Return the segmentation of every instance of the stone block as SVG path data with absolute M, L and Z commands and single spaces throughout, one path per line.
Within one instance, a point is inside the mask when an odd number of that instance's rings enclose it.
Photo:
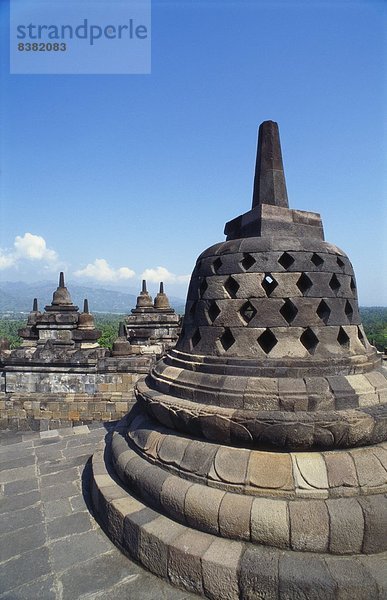
M 138 561 L 140 558 L 140 546 L 141 530 L 143 526 L 159 518 L 159 514 L 149 508 L 147 508 L 142 505 L 142 509 L 137 512 L 132 513 L 126 516 L 124 520 L 123 547 L 128 551 L 130 555 Z
M 185 529 L 183 526 L 162 516 L 157 518 L 146 523 L 141 527 L 140 534 L 138 557 L 142 564 L 157 576 L 167 578 L 168 550 L 170 542 L 183 533 Z
M 365 487 L 375 487 L 385 485 L 387 484 L 387 472 L 382 465 L 376 456 L 373 454 L 372 449 L 365 448 L 356 450 L 350 453 L 354 461 L 360 486 Z
M 387 550 L 387 499 L 385 495 L 379 494 L 366 497 L 360 497 L 359 502 L 363 510 L 365 529 L 362 552 L 368 554 L 382 552 Z
M 289 454 L 268 452 L 252 451 L 250 457 L 248 468 L 247 477 L 249 484 L 255 487 L 274 489 L 293 489 L 294 487 L 292 472 L 292 462 Z
M 287 502 L 283 500 L 263 498 L 255 498 L 252 503 L 251 516 L 251 540 L 256 543 L 282 548 L 289 548 L 290 538 L 288 511 Z
M 330 534 L 329 551 L 335 554 L 353 554 L 361 552 L 364 532 L 364 522 L 363 513 L 361 507 L 355 498 L 338 498 L 326 501 L 328 509 L 330 524 Z
M 295 476 L 297 485 L 301 488 L 310 486 L 319 489 L 324 489 L 328 488 L 328 482 L 326 465 L 324 461 L 323 456 L 319 453 L 303 452 L 301 453 L 293 453 L 291 457 L 295 459 L 298 469 L 298 473 L 295 469 Z
M 164 511 L 173 518 L 181 522 L 185 523 L 185 514 L 184 510 L 185 498 L 188 491 L 194 484 L 186 480 L 178 478 L 178 477 L 171 475 L 164 481 L 160 495 L 160 500 Z
M 217 489 L 208 487 L 198 484 L 193 484 L 188 490 L 185 497 L 185 502 L 184 509 L 186 521 L 189 526 L 206 532 L 215 534 L 219 533 L 219 510 L 221 502 L 226 492 Z
M 216 453 L 218 449 L 218 446 L 214 444 L 204 444 L 199 441 L 194 440 L 189 443 L 187 447 L 180 465 L 182 469 L 196 474 L 203 477 L 206 477 L 211 467 Z
M 253 501 L 253 497 L 234 493 L 226 493 L 221 502 L 219 510 L 219 531 L 221 536 L 234 539 L 250 540 L 250 521 L 251 509 Z
M 115 543 L 126 548 L 126 543 L 124 539 L 124 523 L 126 518 L 130 518 L 130 515 L 141 511 L 144 507 L 144 505 L 134 498 L 128 495 L 124 497 L 112 500 L 107 506 L 106 519 L 109 529 L 109 536 L 113 541 Z
M 368 600 L 380 598 L 376 582 L 366 567 L 359 560 L 355 560 L 348 558 L 343 558 L 339 559 L 331 557 L 326 557 L 326 563 L 330 574 L 336 583 L 337 587 L 337 600 Z
M 285 552 L 281 557 L 279 563 L 279 600 L 332 600 L 337 597 L 337 586 L 335 581 L 332 577 L 322 557 L 320 557 L 298 552 Z
M 249 545 L 240 560 L 240 567 L 239 584 L 241 593 L 240 597 L 249 600 L 261 599 L 268 600 L 278 600 L 279 579 L 278 574 L 279 552 L 268 548 Z
M 227 483 L 239 484 L 243 485 L 246 479 L 247 469 L 251 452 L 246 449 L 220 446 L 214 458 L 214 468 L 216 473 L 221 480 Z
M 172 583 L 178 586 L 197 593 L 203 593 L 203 585 L 202 562 L 203 557 L 214 540 L 214 536 L 192 530 L 186 530 L 183 534 L 172 541 L 169 547 L 168 574 Z
M 190 440 L 186 438 L 181 437 L 172 433 L 172 435 L 164 436 L 160 442 L 158 448 L 158 456 L 161 461 L 167 464 L 170 464 L 178 468 L 180 468 L 181 463 L 188 444 L 189 444 Z
M 326 463 L 329 487 L 331 488 L 336 487 L 357 487 L 358 483 L 356 471 L 352 457 L 348 452 L 340 451 L 341 452 L 324 453 L 324 458 Z
M 208 598 L 221 598 L 225 600 L 236 600 L 240 599 L 239 592 L 238 578 L 239 572 L 239 564 L 244 548 L 242 543 L 219 539 L 215 539 L 209 547 L 203 556 L 202 562 L 203 582 L 204 592 Z
M 316 500 L 295 500 L 289 502 L 290 525 L 291 537 L 291 547 L 295 550 L 318 552 L 324 552 L 328 549 L 329 535 L 329 520 L 328 511 L 324 501 Z

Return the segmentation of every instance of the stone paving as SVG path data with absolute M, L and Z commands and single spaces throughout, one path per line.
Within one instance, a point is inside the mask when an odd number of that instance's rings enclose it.
M 96 427 L 85 426 L 40 432 L 20 432 L 0 431 L 0 598 L 6 600 L 116 600 L 194 600 L 197 596 L 174 588 L 146 571 L 126 557 L 112 544 L 93 517 L 89 494 L 90 472 L 90 458 L 99 442 L 109 433 L 101 424 Z

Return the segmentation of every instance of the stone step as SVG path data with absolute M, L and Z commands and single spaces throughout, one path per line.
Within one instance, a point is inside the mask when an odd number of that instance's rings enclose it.
M 387 553 L 351 556 L 334 556 L 323 553 L 298 552 L 226 539 L 191 528 L 163 515 L 147 506 L 122 485 L 114 471 L 111 462 L 111 450 L 109 442 L 94 454 L 92 464 L 92 496 L 95 513 L 101 524 L 111 539 L 125 554 L 138 561 L 152 572 L 177 586 L 215 600 L 238 600 L 268 599 L 293 600 L 297 598 L 312 600 L 343 598 L 361 600 L 387 600 Z

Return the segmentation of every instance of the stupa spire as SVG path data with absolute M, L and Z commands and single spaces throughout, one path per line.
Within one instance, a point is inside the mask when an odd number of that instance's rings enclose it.
M 34 298 L 33 301 L 33 305 L 32 312 L 38 312 L 38 302 L 37 298 Z
M 59 286 L 57 287 L 62 288 L 66 287 L 65 286 L 64 279 L 64 273 L 62 272 L 60 272 L 59 279 Z
M 271 121 L 265 121 L 259 126 L 257 153 L 254 182 L 252 208 L 264 204 L 268 204 L 288 208 L 288 201 L 279 134 L 278 123 Z

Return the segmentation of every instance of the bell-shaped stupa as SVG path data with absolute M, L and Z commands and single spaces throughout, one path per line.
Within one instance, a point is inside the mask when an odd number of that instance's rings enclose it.
M 387 540 L 387 380 L 378 353 L 368 342 L 360 322 L 353 266 L 343 251 L 324 240 L 322 223 L 319 214 L 289 209 L 277 123 L 269 121 L 260 125 L 252 209 L 225 225 L 226 240 L 204 251 L 198 258 L 189 287 L 183 329 L 177 343 L 153 367 L 147 378 L 137 384 L 137 404 L 115 431 L 106 452 L 94 455 L 93 495 L 95 508 L 112 538 L 121 548 L 154 572 L 175 584 L 213 599 L 310 598 L 386 598 Z

